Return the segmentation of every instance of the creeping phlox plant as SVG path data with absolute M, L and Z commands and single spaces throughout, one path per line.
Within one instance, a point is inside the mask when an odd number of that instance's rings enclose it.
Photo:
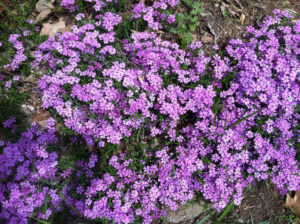
M 52 108 L 64 119 L 64 123 L 67 127 L 84 136 L 88 144 L 93 144 L 94 140 L 99 141 L 99 146 L 104 146 L 105 142 L 116 144 L 124 137 L 129 137 L 133 130 L 142 126 L 149 127 L 153 137 L 167 130 L 174 140 L 176 128 L 181 115 L 212 104 L 212 100 L 201 102 L 198 98 L 199 93 L 208 97 L 214 96 L 212 86 L 207 89 L 197 83 L 205 72 L 206 65 L 210 60 L 201 50 L 197 53 L 180 50 L 178 45 L 160 39 L 153 33 L 139 33 L 132 35 L 133 42 L 131 43 L 127 40 L 123 41 L 124 45 L 122 52 L 118 52 L 115 34 L 112 30 L 114 26 L 121 22 L 121 16 L 107 12 L 100 21 L 95 24 L 86 24 L 80 27 L 73 27 L 73 32 L 64 33 L 56 37 L 51 37 L 39 47 L 35 54 L 35 65 L 40 66 L 47 64 L 50 68 L 49 73 L 42 77 L 39 82 L 39 89 L 42 95 L 43 107 Z M 193 51 L 202 46 L 200 42 L 192 45 Z M 194 83 L 195 88 L 186 88 L 188 83 Z
M 0 124 L 11 116 L 15 116 L 18 119 L 22 117 L 22 114 L 20 110 L 20 104 L 24 102 L 26 94 L 24 90 L 21 94 L 19 90 L 25 78 L 31 74 L 32 72 L 31 62 L 33 58 L 30 51 L 37 45 L 48 38 L 39 35 L 39 28 L 34 20 L 26 19 L 27 13 L 31 13 L 23 8 L 31 8 L 28 2 L 22 2 L 22 5 L 19 5 L 14 16 L 4 19 L 4 22 L 0 24 L 1 35 L 0 36 L 0 114 Z M 17 29 L 20 33 L 16 33 L 16 23 L 18 23 Z
M 48 152 L 47 147 L 56 142 L 55 131 L 52 129 L 46 132 L 39 131 L 38 127 L 33 125 L 27 131 L 23 133 L 20 139 L 16 143 L 0 141 L 1 149 L 0 162 L 1 166 L 0 177 L 1 182 L 0 187 L 1 210 L 0 217 L 8 220 L 8 223 L 27 223 L 28 219 L 37 213 L 37 217 L 43 219 L 48 219 L 52 212 L 62 210 L 58 207 L 61 204 L 62 200 L 57 193 L 58 189 L 49 187 L 46 183 L 51 182 L 51 184 L 57 183 L 60 180 L 56 174 L 57 168 L 56 168 L 58 156 L 56 152 Z M 47 207 L 48 202 L 45 202 L 49 197 L 52 207 Z
M 281 11 L 275 11 L 276 18 L 268 17 L 258 29 L 248 27 L 249 33 L 245 35 L 248 41 L 244 42 L 240 40 L 231 40 L 227 47 L 225 53 L 232 62 L 230 66 L 234 73 L 234 77 L 228 90 L 220 91 L 219 95 L 221 99 L 219 113 L 213 117 L 209 116 L 197 115 L 197 120 L 194 124 L 183 129 L 188 139 L 188 144 L 197 145 L 203 158 L 208 158 L 207 170 L 201 176 L 203 183 L 200 190 L 206 198 L 215 203 L 216 208 L 222 209 L 229 201 L 233 194 L 236 205 L 242 201 L 242 189 L 255 180 L 265 180 L 270 177 L 272 182 L 283 192 L 294 189 L 299 189 L 299 171 L 295 155 L 295 146 L 299 139 L 299 113 L 297 109 L 299 105 L 299 74 L 300 70 L 299 63 L 299 21 L 292 23 L 287 19 L 291 16 Z M 226 66 L 222 66 L 222 69 L 227 70 Z
M 154 5 L 148 6 L 143 2 L 141 2 L 135 5 L 133 9 L 133 18 L 136 19 L 140 18 L 147 23 L 148 27 L 154 30 L 158 30 L 163 28 L 170 24 L 174 23 L 176 19 L 174 14 L 172 14 L 167 10 L 172 8 L 179 4 L 179 0 L 158 0 L 153 2 L 153 4 Z
M 1 142 L 0 165 L 0 180 L 1 218 L 7 219 L 11 223 L 26 223 L 31 218 L 48 220 L 56 213 L 68 208 L 71 214 L 94 220 L 112 221 L 116 223 L 150 222 L 166 215 L 168 209 L 176 210 L 180 204 L 184 204 L 199 191 L 219 212 L 233 199 L 236 205 L 241 204 L 243 189 L 257 181 L 270 180 L 283 193 L 289 190 L 300 190 L 300 173 L 297 162 L 295 149 L 299 139 L 299 81 L 300 65 L 299 58 L 300 22 L 287 13 L 275 9 L 273 17 L 269 17 L 257 28 L 249 27 L 244 40 L 231 40 L 223 51 L 216 51 L 211 57 L 204 54 L 201 42 L 195 42 L 185 50 L 180 49 L 179 45 L 162 39 L 152 32 L 135 32 L 126 39 L 118 39 L 117 30 L 122 24 L 122 17 L 112 9 L 115 3 L 109 0 L 85 0 L 93 5 L 92 17 L 85 19 L 86 15 L 79 13 L 75 16 L 76 23 L 70 31 L 50 37 L 35 49 L 33 65 L 46 73 L 39 79 L 38 88 L 42 98 L 42 106 L 50 110 L 66 127 L 84 138 L 88 145 L 93 146 L 97 144 L 99 152 L 85 152 L 88 156 L 75 161 L 69 170 L 57 166 L 63 159 L 59 150 L 55 150 L 55 119 L 50 119 L 46 131 L 41 131 L 35 126 L 30 127 L 17 142 Z M 162 10 L 176 5 L 177 1 L 159 1 L 150 6 L 140 3 L 134 7 L 135 18 L 143 17 L 151 29 L 160 29 L 166 19 Z M 105 150 L 114 145 L 129 141 L 134 150 L 126 149 L 113 153 L 108 160 L 104 160 Z M 159 139 L 159 145 L 147 144 L 141 148 L 135 137 L 141 129 L 153 139 Z M 62 0 L 61 5 L 74 13 L 80 10 L 74 0 Z M 10 118 L 4 125 L 15 130 L 14 119 Z M 12 41 L 17 41 L 18 36 L 12 36 Z
M 13 75 L 9 73 L 8 74 L 4 71 L 11 72 L 12 72 L 18 69 L 23 62 L 26 61 L 27 57 L 24 53 L 25 49 L 24 48 L 23 42 L 19 40 L 21 36 L 25 37 L 27 33 L 28 36 L 28 31 L 23 34 L 24 35 L 18 34 L 11 34 L 8 39 L 8 43 L 4 45 L 0 41 L 0 51 L 1 55 L 5 56 L 7 56 L 0 59 L 0 64 L 3 70 L 0 70 L 0 80 L 2 85 L 0 86 L 0 90 L 2 93 L 1 95 L 5 92 L 11 88 L 13 83 L 19 81 L 20 77 L 21 76 L 17 75 L 11 76 Z M 6 48 L 12 48 L 8 51 L 10 52 L 5 52 Z M 9 58 L 9 63 L 5 63 L 7 62 L 7 58 Z

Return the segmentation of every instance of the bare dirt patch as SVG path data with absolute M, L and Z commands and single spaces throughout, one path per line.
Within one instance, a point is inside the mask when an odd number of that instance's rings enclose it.
M 203 13 L 199 17 L 201 24 L 196 33 L 198 39 L 200 40 L 207 32 L 213 36 L 213 41 L 206 44 L 207 50 L 209 52 L 214 44 L 217 44 L 223 47 L 230 39 L 237 38 L 242 38 L 247 26 L 260 24 L 267 15 L 272 15 L 272 11 L 275 9 L 285 9 L 296 14 L 296 18 L 299 18 L 300 6 L 300 1 L 294 0 L 286 0 L 288 1 L 280 0 L 225 0 L 203 0 L 202 3 Z

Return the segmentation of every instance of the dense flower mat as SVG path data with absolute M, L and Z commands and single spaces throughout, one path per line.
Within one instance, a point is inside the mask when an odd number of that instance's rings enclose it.
M 111 220 L 115 223 L 131 223 L 135 221 L 150 223 L 155 219 L 165 216 L 168 209 L 176 210 L 180 204 L 184 204 L 199 192 L 220 211 L 233 200 L 237 206 L 241 203 L 243 189 L 258 181 L 269 180 L 283 193 L 289 190 L 300 190 L 300 172 L 297 164 L 295 147 L 299 139 L 300 20 L 294 20 L 290 14 L 277 10 L 256 28 L 249 27 L 244 40 L 231 40 L 223 51 L 215 46 L 215 52 L 210 56 L 203 53 L 201 42 L 195 42 L 184 50 L 175 43 L 161 39 L 155 32 L 135 32 L 129 37 L 121 40 L 116 37 L 116 31 L 123 18 L 113 9 L 117 3 L 111 1 L 85 0 L 93 4 L 93 16 L 86 21 L 84 13 L 76 13 L 76 24 L 72 28 L 72 32 L 67 32 L 50 37 L 35 49 L 33 66 L 44 70 L 44 75 L 39 79 L 38 90 L 41 95 L 44 108 L 52 111 L 59 122 L 85 139 L 88 146 L 98 146 L 88 157 L 75 161 L 71 168 L 64 169 L 59 165 L 62 158 L 55 134 L 55 118 L 48 119 L 47 130 L 42 131 L 33 124 L 17 142 L 1 141 L 0 168 L 0 184 L 1 218 L 7 219 L 9 223 L 27 223 L 30 218 L 47 220 L 55 214 L 68 209 L 72 214 L 95 220 Z M 154 31 L 175 23 L 175 15 L 163 12 L 179 3 L 175 0 L 157 0 L 150 7 L 141 2 L 135 6 L 133 20 L 142 20 Z M 9 42 L 15 46 L 16 54 L 12 62 L 6 66 L 13 71 L 27 60 L 20 34 L 10 35 Z M 105 150 L 129 140 L 132 148 L 112 155 L 106 165 L 103 157 L 97 151 Z M 132 142 L 141 131 L 161 144 L 148 144 L 142 149 Z M 72 0 L 62 0 L 61 5 L 75 14 L 79 9 Z M 3 124 L 7 127 L 15 128 L 13 118 Z M 5 82 L 6 89 L 10 87 L 13 81 L 19 81 L 17 76 L 14 80 Z

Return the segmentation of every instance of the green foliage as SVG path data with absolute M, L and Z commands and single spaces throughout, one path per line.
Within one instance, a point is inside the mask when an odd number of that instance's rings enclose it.
M 0 14 L 1 21 L 0 26 L 1 32 L 3 27 L 5 27 L 6 28 L 2 30 L 5 31 L 14 31 L 19 30 L 19 32 L 21 28 L 28 28 L 28 24 L 26 21 L 26 19 L 30 18 L 31 13 L 33 12 L 35 8 L 31 6 L 36 5 L 37 1 L 37 0 L 20 1 L 16 0 L 11 0 L 13 1 L 10 1 L 9 5 L 7 5 L 0 1 L 0 6 L 4 7 L 4 11 Z M 2 32 L 0 36 L 3 36 Z
M 27 94 L 25 93 L 20 93 L 20 84 L 12 82 L 12 87 L 8 89 L 4 87 L 5 82 L 14 79 L 12 78 L 16 75 L 23 77 L 30 75 L 32 72 L 30 63 L 33 58 L 30 52 L 35 46 L 43 42 L 47 38 L 39 36 L 38 32 L 34 31 L 35 25 L 27 22 L 26 19 L 34 19 L 31 15 L 35 8 L 31 6 L 36 4 L 38 0 L 19 1 L 21 0 L 14 0 L 10 1 L 0 2 L 0 5 L 3 9 L 0 14 L 1 23 L 0 24 L 0 40 L 2 44 L 0 48 L 0 74 L 5 76 L 5 80 L 1 81 L 0 86 L 0 124 L 1 124 L 10 117 L 13 116 L 17 118 L 17 124 L 22 126 L 18 126 L 18 132 L 20 132 L 28 126 L 24 121 L 24 115 L 21 111 L 20 104 L 26 100 Z M 11 63 L 16 53 L 16 50 L 13 45 L 8 40 L 10 35 L 18 33 L 23 35 L 24 31 L 28 31 L 32 33 L 27 36 L 23 36 L 18 39 L 24 43 L 25 53 L 28 59 L 24 62 L 21 65 L 16 71 L 10 71 L 2 66 Z M 17 133 L 13 133 L 7 129 L 0 127 L 0 137 L 3 139 L 9 139 L 11 140 L 19 134 Z
M 11 88 L 11 89 L 7 91 L 2 88 L 2 86 L 0 86 L 0 124 L 1 124 L 12 116 L 16 116 L 18 124 L 22 119 L 23 115 L 20 109 L 20 105 L 24 100 L 27 96 L 24 94 L 20 94 L 15 88 Z M 0 139 L 6 139 L 13 140 L 19 132 L 17 133 L 13 133 L 7 129 L 5 127 L 4 129 L 2 125 L 0 127 Z M 20 129 L 17 131 L 21 131 L 24 129 Z
M 280 221 L 283 223 L 287 223 L 296 224 L 298 219 L 298 218 L 292 211 L 288 209 L 286 213 L 280 217 Z
M 228 16 L 228 12 L 224 10 L 223 12 L 222 10 L 222 13 L 224 17 Z
M 207 215 L 196 224 L 205 224 L 210 218 L 210 217 L 216 213 L 216 211 L 214 211 L 212 212 Z
M 170 32 L 179 36 L 181 44 L 181 46 L 185 48 L 185 47 L 191 43 L 193 39 L 192 35 L 197 29 L 200 25 L 199 17 L 197 17 L 201 14 L 202 10 L 201 5 L 202 7 L 202 2 L 200 1 L 186 0 L 182 0 L 180 6 L 180 7 L 184 7 L 188 10 L 187 11 L 183 13 L 179 13 L 176 15 L 177 27 L 170 28 Z
M 257 113 L 258 113 L 262 110 L 257 110 L 259 111 L 256 111 L 250 114 L 245 116 L 234 123 L 229 127 L 226 129 L 230 129 L 241 123 L 242 121 L 246 120 L 251 117 Z
M 220 223 L 228 214 L 230 212 L 234 206 L 234 201 L 232 201 L 225 209 L 222 214 L 218 219 L 218 223 Z

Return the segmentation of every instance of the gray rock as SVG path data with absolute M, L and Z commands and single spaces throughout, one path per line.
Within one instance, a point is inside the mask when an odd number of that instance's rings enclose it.
M 192 202 L 192 203 L 186 206 L 180 206 L 178 210 L 176 211 L 169 211 L 167 216 L 166 219 L 170 224 L 186 224 L 193 223 L 196 218 L 203 212 L 203 210 L 205 203 L 203 202 Z
M 36 19 L 37 23 L 39 21 L 41 21 L 48 17 L 52 12 L 52 10 L 50 9 L 46 9 L 42 11 L 41 11 L 37 17 Z
M 39 13 L 46 9 L 53 9 L 54 7 L 52 3 L 55 1 L 53 0 L 39 0 L 36 5 L 36 9 Z

